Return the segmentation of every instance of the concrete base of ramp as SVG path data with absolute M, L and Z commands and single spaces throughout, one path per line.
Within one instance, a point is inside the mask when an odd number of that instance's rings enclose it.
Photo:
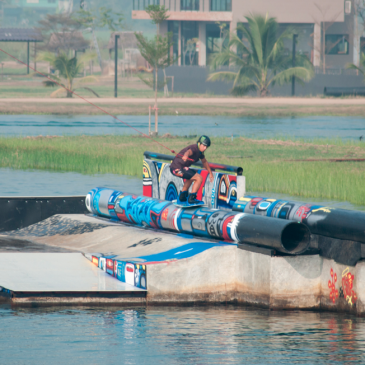
M 3 299 L 9 299 L 14 303 L 72 303 L 136 303 L 140 304 L 145 302 L 146 291 L 121 282 L 111 277 L 103 271 L 96 267 L 80 253 L 0 253 L 0 293 Z
M 58 215 L 34 225 L 20 230 L 5 233 L 0 238 L 0 252 L 2 248 L 1 242 L 6 240 L 6 250 L 10 251 L 12 242 L 22 241 L 29 250 L 61 250 L 73 250 L 88 255 L 98 253 L 102 256 L 146 266 L 147 286 L 146 300 L 149 304 L 184 303 L 213 303 L 224 302 L 239 303 L 276 309 L 309 309 L 348 312 L 365 316 L 365 261 L 360 261 L 354 266 L 340 264 L 316 254 L 297 256 L 278 256 L 270 250 L 252 250 L 252 246 L 244 245 L 239 248 L 233 244 L 226 244 L 206 239 L 138 227 L 84 215 Z M 36 272 L 41 264 L 35 265 L 28 264 L 27 271 L 20 267 L 17 275 L 26 276 L 29 269 Z M 107 276 L 101 269 L 94 265 L 94 269 Z M 119 283 L 115 277 L 109 276 L 110 280 Z M 83 258 L 91 268 L 93 263 Z M 63 253 L 53 255 L 69 255 Z

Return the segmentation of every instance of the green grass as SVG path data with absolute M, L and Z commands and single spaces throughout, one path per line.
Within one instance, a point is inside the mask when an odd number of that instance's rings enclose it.
M 330 158 L 365 158 L 365 143 L 357 142 L 343 142 L 339 140 L 296 141 L 281 141 L 277 140 L 265 141 L 236 138 L 232 142 L 230 138 L 214 138 L 212 146 L 206 155 L 209 161 L 242 166 L 246 177 L 247 191 L 275 192 L 306 197 L 315 197 L 349 202 L 360 205 L 365 205 L 365 191 L 364 187 L 365 175 L 364 162 L 292 162 L 287 159 Z M 142 167 L 143 151 L 148 150 L 169 154 L 170 152 L 147 138 L 132 136 L 107 136 L 86 136 L 51 138 L 0 138 L 0 166 L 18 169 L 37 169 L 57 171 L 73 171 L 87 174 L 110 173 L 142 177 Z M 196 139 L 187 139 L 183 138 L 169 139 L 158 138 L 158 141 L 175 150 L 179 150 L 189 144 L 194 143 Z
M 1 85 L 2 78 L 0 72 L 0 98 L 25 98 L 32 97 L 49 98 L 53 92 L 59 88 L 44 87 L 41 83 L 39 79 L 39 84 L 31 87 L 18 86 L 14 83 L 13 85 Z M 121 81 L 118 81 L 118 97 L 137 98 L 154 98 L 154 91 L 149 89 L 142 89 L 125 87 Z M 114 98 L 114 84 L 110 82 L 110 85 L 79 85 L 89 87 L 97 93 L 102 98 Z M 83 89 L 78 89 L 74 91 L 81 96 L 88 98 L 93 98 L 96 96 L 90 92 Z M 174 97 L 192 97 L 198 95 L 191 93 L 174 93 Z M 27 81 L 26 71 L 22 71 L 14 68 L 14 73 L 21 71 L 24 77 L 22 81 Z M 12 79 L 13 75 L 4 75 L 4 81 L 7 81 L 8 77 Z M 159 92 L 157 97 L 161 98 L 164 96 L 164 92 Z M 66 101 L 65 95 L 59 95 Z M 75 95 L 74 98 L 78 99 Z

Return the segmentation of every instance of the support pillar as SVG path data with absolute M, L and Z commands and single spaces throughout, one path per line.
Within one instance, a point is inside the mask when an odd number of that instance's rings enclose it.
M 34 68 L 36 72 L 37 68 L 37 64 L 36 62 L 37 56 L 37 51 L 36 47 L 37 43 L 35 41 L 34 44 Z
M 181 66 L 182 64 L 182 56 L 181 39 L 181 21 L 179 21 L 179 25 L 178 40 L 178 65 Z
M 353 37 L 353 64 L 356 64 L 354 65 L 359 66 L 360 64 L 360 52 L 361 54 L 360 33 L 361 33 L 359 30 L 358 23 L 357 12 L 356 11 L 354 17 L 354 21 L 353 28 L 354 26 Z
M 165 36 L 168 32 L 168 23 L 167 21 L 163 21 L 160 25 L 159 32 L 160 35 Z
M 199 22 L 199 60 L 198 62 L 199 66 L 206 66 L 206 23 L 204 22 Z
M 118 43 L 119 35 L 115 35 L 115 81 L 114 94 L 115 98 L 117 98 L 118 76 Z
M 314 24 L 313 41 L 313 63 L 314 67 L 320 67 L 321 59 L 321 28 L 320 24 Z
M 29 76 L 29 67 L 30 57 L 29 52 L 30 54 L 29 45 L 29 40 L 27 43 L 27 73 Z

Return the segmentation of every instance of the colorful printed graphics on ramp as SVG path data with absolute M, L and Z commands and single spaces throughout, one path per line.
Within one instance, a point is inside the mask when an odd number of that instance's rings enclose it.
M 198 236 L 218 238 L 227 241 L 237 241 L 237 237 L 234 228 L 242 214 L 221 210 L 214 210 L 203 207 L 198 207 L 186 209 L 181 209 L 170 202 L 147 197 L 124 193 L 105 188 L 97 188 L 90 191 L 87 196 L 85 202 L 89 211 L 97 215 L 119 220 L 127 223 L 159 229 L 165 229 L 177 232 L 182 232 Z
M 168 262 L 177 261 L 177 260 L 186 259 L 201 253 L 209 249 L 216 247 L 220 247 L 227 246 L 227 243 L 193 242 L 172 249 L 167 251 L 145 256 L 140 256 L 127 259 L 132 262 L 137 262 L 144 265 L 148 265 L 152 264 Z M 123 258 L 115 257 L 115 259 L 123 260 Z
M 119 280 L 130 285 L 143 289 L 147 289 L 147 283 L 146 266 L 144 265 L 132 262 L 117 260 L 113 257 L 105 257 L 101 254 L 85 254 L 85 257 L 102 270 Z
M 159 264 L 169 262 L 174 262 L 178 260 L 189 258 L 212 248 L 217 247 L 228 246 L 224 243 L 194 242 L 166 251 L 146 256 L 142 256 L 130 258 L 121 258 L 117 256 L 109 256 L 105 257 L 101 254 L 85 254 L 85 257 L 101 269 L 122 282 L 135 286 L 142 289 L 147 289 L 147 266 L 153 264 Z
M 284 253 L 298 254 L 305 251 L 309 244 L 309 230 L 300 223 L 287 222 L 280 219 L 275 220 L 271 218 L 255 216 L 248 214 L 202 207 L 180 208 L 170 202 L 147 197 L 124 193 L 105 188 L 96 188 L 89 192 L 85 200 L 86 206 L 91 213 L 114 219 L 116 218 L 124 222 L 140 226 L 189 234 L 196 236 L 212 238 L 219 240 L 249 243 L 272 247 Z
M 365 243 L 364 227 L 365 225 L 365 216 L 364 212 L 352 210 L 336 209 L 315 204 L 308 204 L 300 202 L 245 195 L 237 200 L 233 207 L 233 211 L 293 221 L 300 222 L 307 226 L 310 230 L 312 234 Z
M 147 197 L 151 197 L 163 200 L 171 201 L 176 200 L 178 195 L 182 188 L 184 183 L 183 179 L 177 177 L 171 174 L 170 169 L 170 163 L 166 163 L 145 159 L 143 163 L 143 195 Z M 197 199 L 204 201 L 208 207 L 214 208 L 231 210 L 237 199 L 237 176 L 232 174 L 228 174 L 213 172 L 214 176 L 214 181 L 210 182 L 208 175 L 208 171 L 204 169 L 195 169 L 203 178 L 203 182 L 197 194 Z

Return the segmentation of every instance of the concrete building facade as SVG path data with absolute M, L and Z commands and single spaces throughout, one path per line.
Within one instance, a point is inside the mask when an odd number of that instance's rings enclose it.
M 234 32 L 238 24 L 248 22 L 244 17 L 253 14 L 267 14 L 271 17 L 275 17 L 279 24 L 282 31 L 289 26 L 298 36 L 297 51 L 306 55 L 318 69 L 344 68 L 348 62 L 358 64 L 361 51 L 365 51 L 365 38 L 361 37 L 363 29 L 359 30 L 359 23 L 355 21 L 354 0 L 258 0 L 254 2 L 247 0 L 133 0 L 132 19 L 150 19 L 148 15 L 144 10 L 147 5 L 152 4 L 164 5 L 168 10 L 169 19 L 160 25 L 161 33 L 172 32 L 174 43 L 171 50 L 171 54 L 176 60 L 176 65 L 195 65 L 204 66 L 209 65 L 211 58 L 223 48 L 228 42 L 228 31 Z M 285 47 L 291 52 L 291 44 L 289 40 Z

